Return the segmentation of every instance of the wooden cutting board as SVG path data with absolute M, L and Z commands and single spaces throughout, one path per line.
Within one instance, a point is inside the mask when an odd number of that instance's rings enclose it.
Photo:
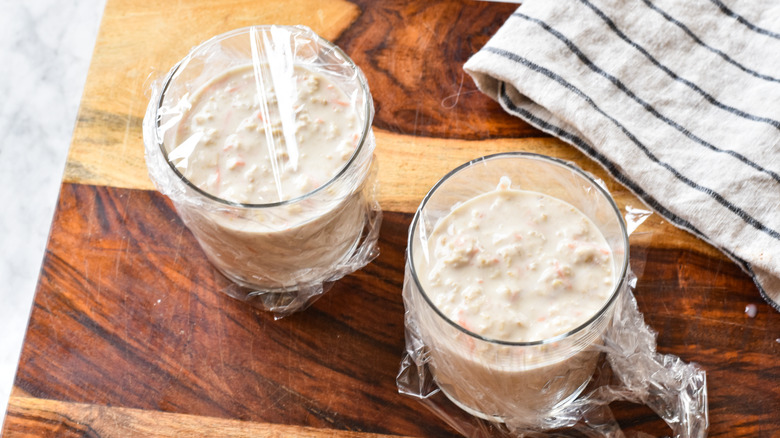
M 472 158 L 503 151 L 531 151 L 568 160 L 603 179 L 621 207 L 644 208 L 640 201 L 574 148 L 504 113 L 497 104 L 478 92 L 461 65 L 482 46 L 512 12 L 514 5 L 468 1 L 265 1 L 214 0 L 166 2 L 143 0 L 108 0 L 92 60 L 2 436 L 160 436 L 295 437 L 458 436 L 452 429 L 416 401 L 399 395 L 394 384 L 404 346 L 402 287 L 406 236 L 412 215 L 427 190 L 449 170 Z M 144 164 L 141 125 L 152 87 L 191 47 L 216 34 L 254 24 L 305 24 L 340 46 L 365 71 L 375 100 L 381 207 L 385 210 L 378 260 L 344 279 L 307 311 L 278 321 L 221 293 L 231 284 L 212 268 L 166 198 L 154 191 Z M 763 302 L 749 277 L 715 249 L 653 215 L 631 237 L 631 258 L 638 280 L 635 294 L 647 321 L 658 333 L 659 350 L 698 364 L 707 371 L 712 436 L 780 437 L 780 315 Z M 669 430 L 648 408 L 619 402 L 612 407 L 624 430 L 662 436 Z M 757 317 L 745 316 L 746 305 L 756 305 Z

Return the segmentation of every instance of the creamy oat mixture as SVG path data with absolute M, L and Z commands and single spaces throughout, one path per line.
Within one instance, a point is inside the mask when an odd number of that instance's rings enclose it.
M 274 85 L 269 74 L 256 75 L 251 65 L 231 70 L 209 82 L 192 96 L 190 109 L 179 124 L 176 139 L 177 146 L 168 156 L 186 178 L 205 191 L 226 200 L 254 204 L 271 203 L 298 197 L 314 190 L 333 178 L 354 153 L 362 128 L 354 102 L 338 87 L 323 76 L 300 67 L 295 67 L 294 76 Z
M 595 315 L 604 305 L 613 289 L 614 279 L 612 254 L 604 237 L 590 220 L 572 205 L 540 193 L 511 189 L 508 179 L 503 178 L 496 190 L 477 196 L 458 206 L 438 223 L 428 241 L 429 261 L 421 278 L 425 290 L 436 306 L 453 321 L 470 331 L 491 339 L 520 342 L 547 339 L 574 329 Z
M 363 192 L 364 184 L 370 172 L 371 158 L 360 160 L 346 178 L 307 198 L 294 200 L 328 183 L 350 162 L 365 126 L 361 95 L 349 96 L 324 75 L 301 67 L 295 67 L 293 76 L 272 84 L 272 74 L 265 70 L 257 77 L 252 65 L 230 70 L 210 81 L 181 104 L 183 115 L 176 128 L 175 147 L 168 156 L 183 175 L 202 190 L 225 200 L 247 204 L 264 204 L 293 199 L 289 204 L 263 208 L 179 209 L 180 215 L 194 232 L 211 262 L 234 282 L 260 290 L 292 290 L 319 285 L 345 263 L 363 233 L 368 205 Z M 365 132 L 367 145 L 373 142 L 369 128 Z

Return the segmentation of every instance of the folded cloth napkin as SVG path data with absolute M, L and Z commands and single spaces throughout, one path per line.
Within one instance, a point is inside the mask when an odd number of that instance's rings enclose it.
M 752 276 L 762 295 L 780 311 L 780 3 L 775 1 L 697 0 L 526 0 L 487 44 L 463 66 L 481 90 L 499 102 L 506 111 L 576 146 L 603 166 L 615 178 L 666 219 L 718 247 Z

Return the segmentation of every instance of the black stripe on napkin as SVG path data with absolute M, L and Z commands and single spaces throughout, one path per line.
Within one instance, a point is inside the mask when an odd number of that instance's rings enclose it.
M 736 19 L 740 23 L 744 25 L 748 28 L 760 34 L 768 36 L 773 38 L 780 39 L 780 34 L 765 29 L 753 24 L 746 19 L 742 16 L 734 12 L 725 5 L 725 4 L 718 0 L 709 0 L 713 3 L 725 14 Z
M 486 46 L 483 50 L 496 54 L 518 64 L 522 65 L 555 81 L 581 98 L 600 114 L 609 120 L 617 127 L 654 163 L 664 168 L 680 181 L 692 188 L 711 197 L 723 206 L 739 217 L 748 224 L 774 238 L 780 241 L 780 233 L 768 227 L 737 206 L 730 202 L 717 192 L 701 185 L 683 175 L 679 171 L 669 164 L 660 160 L 622 124 L 602 110 L 592 99 L 579 89 L 555 73 L 528 60 L 514 53 L 498 48 Z
M 642 0 L 647 6 L 661 15 L 668 21 L 676 25 L 693 39 L 698 44 L 704 47 L 708 50 L 718 55 L 726 61 L 747 73 L 753 76 L 767 81 L 776 82 L 780 82 L 780 79 L 757 72 L 744 66 L 725 53 L 706 44 L 687 27 L 683 24 L 648 0 Z
M 767 174 L 776 181 L 780 183 L 780 175 L 754 162 L 736 151 L 719 148 L 694 134 L 684 127 L 675 121 L 663 115 L 647 102 L 640 98 L 621 81 L 617 78 L 598 67 L 572 42 L 559 32 L 552 28 L 543 21 L 530 17 L 520 13 L 514 13 L 512 17 L 522 18 L 537 24 L 565 44 L 569 49 L 573 53 L 579 58 L 582 63 L 601 76 L 608 80 L 651 114 L 668 125 L 672 127 L 681 133 L 689 139 L 717 153 L 724 153 L 734 157 L 745 164 L 754 169 Z M 780 127 L 780 122 L 774 122 L 778 123 L 777 127 Z
M 711 104 L 719 108 L 738 116 L 749 120 L 766 123 L 780 130 L 780 121 L 765 117 L 754 115 L 730 106 L 724 104 L 692 82 L 679 76 L 666 66 L 662 64 L 643 47 L 632 40 L 620 30 L 617 26 L 604 12 L 587 0 L 580 0 L 580 2 L 589 7 L 618 37 L 631 46 L 643 55 L 654 65 L 663 71 L 674 80 L 684 84 L 702 96 Z

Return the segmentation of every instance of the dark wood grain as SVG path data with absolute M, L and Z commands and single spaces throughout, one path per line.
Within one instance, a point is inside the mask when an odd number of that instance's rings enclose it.
M 155 192 L 63 185 L 17 379 L 17 386 L 35 397 L 225 418 L 352 430 L 420 435 L 447 434 L 442 424 L 420 416 L 416 404 L 396 394 L 394 380 L 403 346 L 403 330 L 399 275 L 403 266 L 403 237 L 408 220 L 404 215 L 386 220 L 383 255 L 370 269 L 343 280 L 308 311 L 275 322 L 269 313 L 257 311 L 221 293 L 230 284 L 207 263 L 190 233 L 183 227 L 167 200 Z M 397 413 L 397 417 L 386 416 L 387 411 Z
M 416 402 L 396 394 L 395 379 L 403 347 L 403 308 L 401 296 L 406 231 L 412 216 L 387 211 L 381 235 L 381 256 L 365 269 L 344 279 L 307 311 L 278 321 L 221 293 L 229 284 L 210 265 L 163 195 L 149 191 L 63 184 L 15 385 L 28 397 L 266 423 L 415 436 L 455 436 L 450 429 Z M 780 316 L 759 300 L 749 279 L 732 264 L 709 259 L 687 250 L 656 250 L 646 246 L 653 237 L 639 234 L 631 250 L 640 274 L 636 295 L 648 322 L 659 331 L 659 350 L 699 363 L 708 371 L 712 436 L 774 436 L 780 429 L 777 408 L 780 404 L 779 371 L 780 344 L 775 341 Z M 666 426 L 645 409 L 618 409 L 615 414 L 624 427 L 662 434 Z M 758 305 L 756 319 L 744 316 L 744 304 Z M 15 433 L 18 422 L 10 420 L 5 431 Z M 41 427 L 60 421 L 50 416 L 41 421 Z
M 411 135 L 469 139 L 482 139 L 494 137 L 511 137 L 548 136 L 524 122 L 496 109 L 498 104 L 477 91 L 475 84 L 462 68 L 467 59 L 481 48 L 518 6 L 516 4 L 457 0 L 412 2 L 395 0 L 377 3 L 371 0 L 358 0 L 362 15 L 336 41 L 355 61 L 365 73 L 372 89 L 377 91 L 375 127 L 393 132 Z
M 645 273 L 639 280 L 636 296 L 648 324 L 658 332 L 659 352 L 675 354 L 686 361 L 698 363 L 707 373 L 710 417 L 712 436 L 780 437 L 780 379 L 780 314 L 755 294 L 749 277 L 738 271 L 733 263 L 713 260 L 690 251 L 660 251 L 652 246 L 646 249 L 647 264 Z M 757 313 L 755 318 L 748 317 L 745 310 L 748 305 L 756 305 Z

